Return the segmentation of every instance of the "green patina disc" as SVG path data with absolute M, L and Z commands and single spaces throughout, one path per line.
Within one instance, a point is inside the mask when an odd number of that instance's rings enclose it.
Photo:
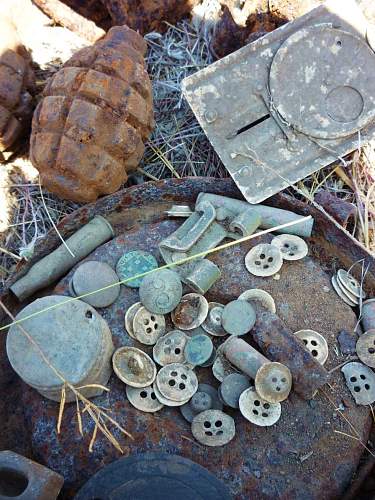
M 157 268 L 158 264 L 155 258 L 152 254 L 143 251 L 135 250 L 137 251 L 126 252 L 118 261 L 116 267 L 116 272 L 121 281 L 128 279 L 132 277 L 152 270 Z M 123 285 L 134 288 L 138 288 L 144 278 L 138 278 L 127 282 Z
M 201 365 L 208 361 L 213 351 L 213 345 L 211 340 L 207 335 L 203 334 L 201 335 L 196 335 L 190 338 L 187 342 L 185 346 L 184 352 L 186 361 L 190 364 L 196 366 Z

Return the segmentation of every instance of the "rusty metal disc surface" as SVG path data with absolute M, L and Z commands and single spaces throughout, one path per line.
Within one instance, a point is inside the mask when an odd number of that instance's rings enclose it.
M 172 311 L 171 316 L 173 322 L 176 327 L 182 330 L 189 330 L 197 328 L 205 321 L 208 313 L 208 302 L 204 296 L 196 293 L 190 293 L 183 296 L 180 302 L 174 310 Z
M 238 300 L 245 300 L 251 303 L 256 307 L 257 303 L 267 310 L 273 313 L 276 313 L 276 307 L 275 302 L 273 298 L 269 293 L 264 290 L 260 289 L 249 289 L 242 293 L 238 298 Z
M 222 313 L 225 305 L 215 302 L 208 302 L 208 314 L 206 320 L 202 324 L 202 328 L 208 333 L 214 336 L 218 336 L 219 337 L 227 335 L 227 332 L 223 329 L 221 321 L 222 317 Z

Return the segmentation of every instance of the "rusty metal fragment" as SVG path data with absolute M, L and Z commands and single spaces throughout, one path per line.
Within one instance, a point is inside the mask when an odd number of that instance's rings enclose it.
M 143 59 L 147 45 L 140 35 L 125 26 L 112 28 L 103 39 L 91 46 L 78 51 L 49 81 L 44 92 L 44 96 L 34 113 L 30 146 L 30 157 L 34 165 L 40 172 L 42 184 L 60 197 L 80 202 L 94 201 L 98 196 L 116 191 L 127 178 L 127 172 L 136 169 L 144 151 L 144 143 L 153 128 L 153 115 L 151 87 Z
M 313 357 L 304 347 L 302 341 L 295 336 L 289 328 L 288 329 L 278 316 L 267 311 L 258 314 L 256 322 L 252 331 L 253 338 L 262 350 L 270 360 L 279 362 L 286 365 L 291 371 L 293 379 L 293 388 L 299 395 L 305 399 L 311 399 L 317 390 L 329 381 L 329 374 Z
M 315 196 L 315 201 L 324 208 L 329 215 L 330 215 L 346 229 L 349 225 L 353 225 L 355 223 L 355 219 L 357 212 L 357 208 L 354 204 L 339 198 L 326 190 L 322 189 Z

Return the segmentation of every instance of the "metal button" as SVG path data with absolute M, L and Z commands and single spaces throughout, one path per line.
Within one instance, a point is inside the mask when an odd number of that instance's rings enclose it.
M 137 388 L 126 385 L 126 391 L 127 397 L 130 403 L 136 408 L 144 412 L 152 413 L 158 411 L 164 407 L 164 406 L 157 398 L 154 391 L 153 386 L 149 386 L 141 388 Z
M 248 271 L 253 275 L 263 277 L 274 275 L 281 269 L 283 261 L 282 255 L 280 249 L 270 244 L 259 244 L 252 248 L 247 254 L 245 258 L 245 264 Z
M 320 364 L 324 365 L 328 357 L 328 345 L 326 339 L 322 335 L 317 332 L 312 330 L 307 329 L 295 332 L 295 335 L 302 340 L 306 348 L 311 354 Z
M 153 358 L 159 365 L 164 366 L 168 364 L 175 363 L 179 363 L 183 364 L 185 361 L 184 350 L 186 343 L 188 339 L 187 335 L 183 332 L 179 330 L 174 330 L 159 338 L 153 349 Z
M 202 328 L 208 333 L 214 336 L 218 336 L 219 337 L 227 335 L 227 332 L 223 329 L 222 324 L 222 313 L 225 306 L 221 304 L 216 302 L 209 302 L 208 305 L 208 314 L 206 320 L 202 324 Z
M 196 293 L 190 293 L 183 296 L 180 302 L 171 314 L 172 321 L 176 327 L 182 330 L 190 330 L 199 327 L 206 319 L 208 312 L 208 303 L 204 296 Z
M 136 251 L 126 252 L 118 261 L 116 267 L 116 271 L 121 281 L 126 280 L 130 278 L 157 268 L 158 264 L 155 258 L 152 254 L 143 251 L 137 250 Z M 128 281 L 123 284 L 129 287 L 138 288 L 144 278 L 138 278 L 133 280 Z
M 220 353 L 219 349 L 218 349 L 215 360 L 212 367 L 212 372 L 215 378 L 220 382 L 222 382 L 226 376 L 232 373 L 237 373 L 236 369 L 232 366 L 230 362 Z
M 364 299 L 366 298 L 366 294 L 361 288 L 360 283 L 349 273 L 345 269 L 340 269 L 337 273 L 337 279 L 344 289 L 356 297 Z
M 143 305 L 150 311 L 159 314 L 166 314 L 172 311 L 180 302 L 182 295 L 182 287 L 180 279 L 177 273 L 168 269 L 162 269 L 164 270 L 157 271 L 147 276 L 143 279 L 139 289 L 140 298 Z
M 291 373 L 288 367 L 278 362 L 269 362 L 260 367 L 256 375 L 255 382 L 255 388 L 257 392 L 262 398 L 268 402 L 273 403 L 284 401 L 289 395 L 292 385 L 292 378 Z
M 112 360 L 113 368 L 118 378 L 128 385 L 135 387 L 145 387 L 151 385 L 155 379 L 157 370 L 154 362 L 146 353 L 139 349 L 132 347 L 121 347 L 115 351 Z
M 363 363 L 370 367 L 375 368 L 375 329 L 374 329 L 367 332 L 360 336 L 356 344 L 356 351 L 359 358 Z
M 157 341 L 165 332 L 166 325 L 164 316 L 150 312 L 146 308 L 142 306 L 134 315 L 133 324 L 133 328 L 134 338 L 143 344 L 148 345 L 154 345 Z
M 185 400 L 181 401 L 177 401 L 167 398 L 163 395 L 161 393 L 156 382 L 155 381 L 154 387 L 154 391 L 157 398 L 159 402 L 166 406 L 171 407 L 176 407 L 181 406 L 187 403 L 190 399 L 190 397 Z
M 257 303 L 265 309 L 273 313 L 276 313 L 276 307 L 275 302 L 272 296 L 267 292 L 261 289 L 249 289 L 242 293 L 238 298 L 238 300 L 245 300 L 251 303 L 256 303 L 251 305 L 256 307 Z
M 236 300 L 227 304 L 224 308 L 222 314 L 222 325 L 226 332 L 232 335 L 239 336 L 248 333 L 254 326 L 256 319 L 256 314 L 252 305 L 246 301 L 242 300 Z
M 185 346 L 184 353 L 186 362 L 193 366 L 197 366 L 206 363 L 210 358 L 212 354 L 213 350 L 213 345 L 211 340 L 208 335 L 204 334 L 202 335 L 196 335 L 188 339 Z
M 191 400 L 180 408 L 181 413 L 187 421 L 192 422 L 195 416 L 200 413 L 209 409 L 213 409 L 222 410 L 223 406 L 218 396 L 218 392 L 215 388 L 210 385 L 206 384 L 199 384 L 197 392 L 192 396 Z
M 240 396 L 244 391 L 250 387 L 250 382 L 247 377 L 243 375 L 238 373 L 234 373 L 229 375 L 225 377 L 219 389 L 219 392 L 222 400 L 226 405 L 236 409 L 239 408 L 239 400 Z
M 79 266 L 74 273 L 71 279 L 71 289 L 75 297 L 101 289 L 118 282 L 118 276 L 108 264 L 97 261 L 87 261 Z M 118 298 L 120 291 L 120 284 L 100 291 L 96 293 L 82 298 L 83 301 L 95 307 L 106 307 L 112 304 Z
M 357 405 L 367 405 L 372 404 L 375 400 L 375 373 L 368 367 L 358 362 L 350 362 L 343 366 L 341 370 L 345 377 L 346 383 Z
M 193 396 L 193 394 L 197 391 L 198 385 L 198 379 L 193 371 L 184 365 L 177 363 L 172 363 L 161 368 L 157 376 L 156 381 L 157 387 L 162 395 L 166 398 L 178 402 L 185 401 Z
M 130 337 L 134 338 L 135 339 L 133 327 L 133 322 L 135 314 L 137 313 L 139 309 L 143 307 L 141 303 L 142 302 L 138 302 L 130 306 L 125 315 L 125 328 Z
M 251 387 L 244 391 L 239 398 L 239 407 L 242 415 L 253 424 L 260 426 L 272 426 L 278 421 L 281 415 L 281 403 L 270 403 L 262 398 L 260 396 L 253 387 Z
M 337 276 L 332 276 L 331 281 L 332 284 L 334 289 L 339 296 L 345 303 L 351 307 L 355 307 L 358 305 L 356 301 L 354 296 L 352 296 L 353 300 L 349 298 L 349 295 L 343 291 L 342 287 L 339 283 L 336 277 Z
M 298 260 L 304 258 L 308 253 L 308 247 L 305 241 L 301 238 L 297 236 L 288 234 L 282 234 L 273 238 L 270 245 L 276 246 L 281 252 L 283 260 Z
M 223 446 L 232 440 L 235 435 L 235 423 L 232 417 L 219 410 L 214 410 L 210 409 L 200 413 L 194 417 L 191 428 L 194 438 L 203 445 L 210 446 Z

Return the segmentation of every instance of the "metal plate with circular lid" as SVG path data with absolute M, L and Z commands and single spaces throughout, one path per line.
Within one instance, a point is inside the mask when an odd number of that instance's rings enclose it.
M 245 265 L 248 271 L 255 276 L 266 277 L 274 275 L 281 269 L 283 262 L 282 254 L 279 248 L 266 243 L 264 244 L 259 244 L 253 247 L 247 254 L 245 258 Z
M 134 316 L 133 323 L 133 332 L 134 338 L 143 344 L 148 345 L 154 345 L 161 336 L 165 333 L 166 325 L 164 316 L 159 314 L 152 313 L 142 306 L 142 307 L 138 309 Z
M 180 407 L 181 413 L 187 421 L 192 422 L 195 416 L 200 413 L 209 409 L 213 409 L 222 410 L 223 405 L 218 396 L 218 391 L 212 386 L 208 384 L 199 384 L 197 392 L 194 394 L 188 403 Z
M 317 332 L 312 330 L 307 329 L 295 332 L 294 334 L 304 342 L 305 348 L 309 351 L 316 361 L 323 365 L 326 361 L 328 357 L 328 345 L 326 339 L 322 335 Z
M 335 28 L 328 24 L 321 24 L 304 28 L 291 35 L 280 47 L 273 58 L 269 76 L 269 85 L 273 106 L 285 121 L 299 131 L 315 138 L 328 139 L 337 139 L 353 134 L 373 121 L 375 114 L 374 98 L 375 94 L 375 79 L 367 76 L 375 73 L 375 55 L 363 39 L 351 33 Z
M 154 256 L 147 252 L 136 250 L 137 251 L 126 252 L 118 261 L 116 267 L 116 271 L 121 281 L 126 280 L 130 278 L 157 268 L 158 264 Z M 127 281 L 123 284 L 132 288 L 138 288 L 143 280 L 143 277 Z
M 85 500 L 100 499 L 123 500 L 127 499 L 138 500 L 174 500 L 178 499 L 189 500 L 234 500 L 225 484 L 217 479 L 213 474 L 201 466 L 183 457 L 166 453 L 142 453 L 140 454 L 133 454 L 115 461 L 99 470 L 81 489 L 75 497 L 75 500 Z
M 372 329 L 361 335 L 358 339 L 356 345 L 356 351 L 359 358 L 363 363 L 370 367 L 375 368 L 375 330 Z
M 155 379 L 157 370 L 154 361 L 143 351 L 134 347 L 121 347 L 114 352 L 112 360 L 113 369 L 120 380 L 133 387 L 145 387 L 152 384 Z
M 222 321 L 222 313 L 225 306 L 221 304 L 216 302 L 208 302 L 208 312 L 207 316 L 205 320 L 202 324 L 202 328 L 208 333 L 214 336 L 218 336 L 218 337 L 227 335 L 227 332 L 223 329 L 221 319 Z
M 233 418 L 219 410 L 214 410 L 210 409 L 200 413 L 194 417 L 191 428 L 194 438 L 203 445 L 210 446 L 222 446 L 230 442 L 235 435 L 235 423 Z
M 286 234 L 282 234 L 277 236 L 272 239 L 271 244 L 279 248 L 281 252 L 282 256 L 284 260 L 299 260 L 305 257 L 308 253 L 308 247 L 305 241 L 301 238 L 297 236 L 293 235 Z
M 265 400 L 271 403 L 275 403 L 283 401 L 288 398 L 292 385 L 292 376 L 288 367 L 278 362 L 269 362 L 271 363 L 266 363 L 258 369 L 255 379 L 255 388 L 258 394 Z
M 176 327 L 182 330 L 189 330 L 197 328 L 205 321 L 208 313 L 208 303 L 204 296 L 196 293 L 190 293 L 183 296 L 180 302 L 171 314 L 171 319 Z
M 168 364 L 175 363 L 179 363 L 183 364 L 185 361 L 184 350 L 188 337 L 185 333 L 179 330 L 175 330 L 168 332 L 165 336 L 160 337 L 153 348 L 153 358 L 159 365 L 164 366 Z
M 125 314 L 125 328 L 130 337 L 134 338 L 135 339 L 134 335 L 133 324 L 134 317 L 136 313 L 142 306 L 141 302 L 137 302 L 128 308 Z
M 157 399 L 153 386 L 149 386 L 140 388 L 130 387 L 132 386 L 126 385 L 126 391 L 127 397 L 130 403 L 136 408 L 144 412 L 151 413 L 158 411 L 165 406 Z
M 142 303 L 148 310 L 157 314 L 166 314 L 172 311 L 180 302 L 182 295 L 182 286 L 181 281 L 177 273 L 168 269 L 164 269 L 155 272 L 147 276 L 143 279 L 139 289 L 140 299 Z
M 189 368 L 184 365 L 177 363 L 172 363 L 161 368 L 157 375 L 156 382 L 158 388 L 161 394 L 166 398 L 178 402 L 185 401 L 190 398 L 191 398 L 198 388 L 198 380 L 196 374 Z
M 256 391 L 254 387 L 250 387 L 241 394 L 239 400 L 239 407 L 242 415 L 253 424 L 260 426 L 270 426 L 275 424 L 279 419 L 281 415 L 281 403 L 270 403 L 263 399 Z

